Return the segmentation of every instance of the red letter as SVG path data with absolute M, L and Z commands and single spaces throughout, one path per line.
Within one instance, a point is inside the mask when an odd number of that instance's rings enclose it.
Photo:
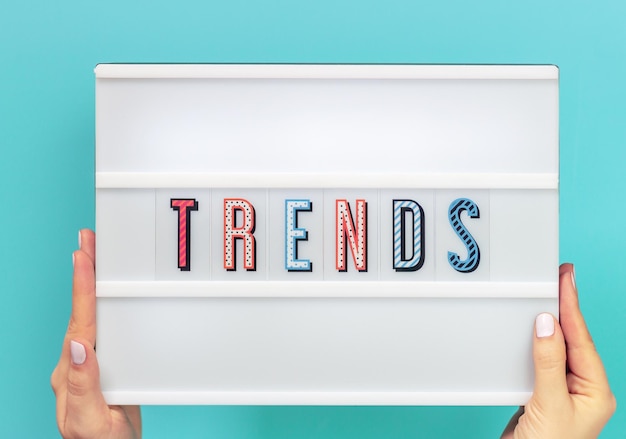
M 357 222 L 356 229 L 351 213 L 349 203 L 344 199 L 336 200 L 336 269 L 339 271 L 347 271 L 347 255 L 346 240 L 349 244 L 355 265 L 355 268 L 359 271 L 367 271 L 367 204 L 365 200 L 361 199 L 356 199 L 356 212 Z
M 231 198 L 233 199 L 224 199 L 224 269 L 231 271 L 236 271 L 236 239 L 242 239 L 244 242 L 244 268 L 249 271 L 254 271 L 256 266 L 256 260 L 255 239 L 253 235 L 255 228 L 255 211 L 253 205 L 245 199 Z M 243 220 L 243 224 L 239 227 L 236 226 L 236 215 L 237 211 L 241 212 Z
M 198 208 L 198 202 L 194 199 L 171 199 L 171 207 L 178 212 L 178 268 L 182 271 L 190 271 L 191 263 L 190 249 L 191 223 L 191 218 L 188 212 L 192 210 L 197 212 Z

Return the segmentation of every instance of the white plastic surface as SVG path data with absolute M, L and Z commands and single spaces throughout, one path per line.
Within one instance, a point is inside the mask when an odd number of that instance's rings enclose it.
M 388 405 L 437 404 L 524 404 L 532 389 L 531 339 L 534 316 L 543 311 L 558 313 L 558 70 L 551 66 L 375 66 L 99 65 L 96 70 L 96 187 L 98 347 L 103 392 L 111 404 L 371 404 Z M 393 199 L 414 200 L 423 208 L 424 262 L 417 271 L 395 271 Z M 236 241 L 236 270 L 224 270 L 224 199 L 247 199 L 255 211 L 256 270 L 242 270 L 243 243 Z M 347 199 L 354 215 L 359 198 L 367 205 L 367 271 L 358 271 L 352 254 L 347 255 L 347 271 L 336 270 L 336 201 Z M 468 198 L 478 206 L 481 216 L 471 219 L 464 210 L 459 217 L 480 248 L 480 263 L 472 272 L 460 273 L 448 263 L 448 251 L 466 257 L 466 248 L 451 226 L 448 211 L 453 200 Z M 307 239 L 298 241 L 298 257 L 313 262 L 312 272 L 292 272 L 285 270 L 285 200 L 311 200 L 312 210 L 298 213 L 298 226 L 307 231 Z M 190 212 L 190 271 L 179 270 L 178 214 L 170 205 L 171 199 L 195 199 L 198 209 Z

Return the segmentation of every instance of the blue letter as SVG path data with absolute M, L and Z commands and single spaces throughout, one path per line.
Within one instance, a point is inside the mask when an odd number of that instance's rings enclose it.
M 423 220 L 424 213 L 422 207 L 416 202 L 412 200 L 393 200 L 393 249 L 394 253 L 393 268 L 397 271 L 417 271 L 423 266 L 424 260 L 424 251 L 423 229 L 424 225 Z M 412 238 L 411 242 L 412 244 L 411 248 L 407 248 L 406 217 L 409 212 L 412 218 L 409 238 Z
M 308 233 L 305 229 L 297 227 L 297 217 L 298 211 L 312 211 L 312 204 L 310 200 L 285 200 L 285 269 L 289 271 L 312 271 L 312 263 L 307 259 L 297 259 L 297 241 L 308 239 Z
M 464 261 L 461 261 L 459 255 L 453 252 L 448 251 L 448 260 L 451 266 L 456 270 L 463 273 L 473 272 L 478 266 L 480 262 L 480 250 L 475 240 L 465 227 L 460 218 L 461 211 L 466 210 L 470 218 L 480 218 L 479 208 L 472 200 L 465 198 L 459 198 L 452 202 L 449 209 L 449 220 L 452 227 L 457 235 L 462 240 L 466 247 L 468 256 Z

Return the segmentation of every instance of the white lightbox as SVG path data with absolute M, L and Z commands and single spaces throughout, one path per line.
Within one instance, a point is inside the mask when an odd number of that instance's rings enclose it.
M 525 405 L 533 388 L 531 349 L 534 317 L 543 311 L 558 314 L 558 173 L 559 169 L 558 70 L 555 66 L 367 65 L 138 65 L 106 64 L 96 66 L 96 187 L 98 356 L 105 399 L 112 404 Z

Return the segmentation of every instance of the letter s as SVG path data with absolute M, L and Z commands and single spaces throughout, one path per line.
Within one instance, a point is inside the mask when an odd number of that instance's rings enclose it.
M 450 206 L 448 214 L 450 223 L 453 229 L 465 245 L 467 252 L 467 258 L 462 261 L 457 253 L 448 251 L 448 261 L 455 270 L 462 273 L 469 273 L 476 270 L 480 262 L 480 250 L 478 244 L 462 222 L 460 218 L 461 212 L 465 210 L 470 218 L 480 218 L 480 214 L 479 209 L 475 202 L 466 198 L 460 198 L 453 201 Z

